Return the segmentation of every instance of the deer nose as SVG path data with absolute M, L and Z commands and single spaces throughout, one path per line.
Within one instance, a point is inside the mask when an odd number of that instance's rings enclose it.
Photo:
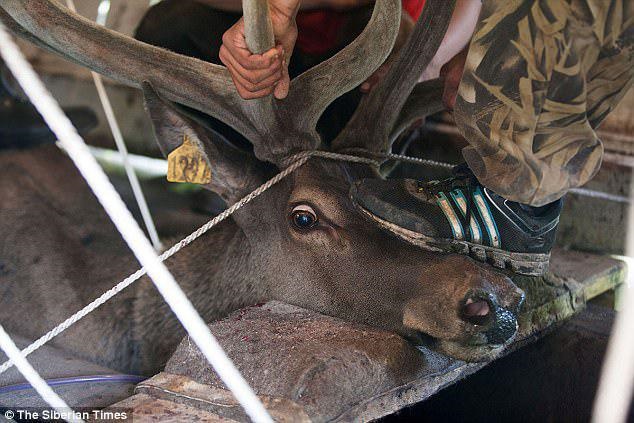
M 518 304 L 514 305 L 513 310 L 500 306 L 499 303 L 493 295 L 487 293 L 477 292 L 468 295 L 463 301 L 460 310 L 460 315 L 461 319 L 477 328 L 479 332 L 485 336 L 488 344 L 496 345 L 500 345 L 505 343 L 514 336 L 518 328 L 517 319 L 517 311 L 521 303 L 521 299 Z
M 462 308 L 461 316 L 463 320 L 477 326 L 483 326 L 490 320 L 491 314 L 491 307 L 489 306 L 489 302 L 483 299 L 473 298 L 467 298 Z

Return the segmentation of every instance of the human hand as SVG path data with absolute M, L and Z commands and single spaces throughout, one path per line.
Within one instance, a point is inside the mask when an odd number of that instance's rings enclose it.
M 454 110 L 457 94 L 464 70 L 465 65 L 468 52 L 468 46 L 455 56 L 441 68 L 440 75 L 444 80 L 443 103 L 448 110 Z
M 269 2 L 271 19 L 275 37 L 276 47 L 262 54 L 252 54 L 247 47 L 243 19 L 241 19 L 223 35 L 223 44 L 220 50 L 220 60 L 227 66 L 237 90 L 240 96 L 245 99 L 252 99 L 264 97 L 273 93 L 276 98 L 281 99 L 287 97 L 290 84 L 290 80 L 288 72 L 288 64 L 294 48 L 297 37 L 297 27 L 294 19 L 300 2 L 293 0 L 278 0 Z

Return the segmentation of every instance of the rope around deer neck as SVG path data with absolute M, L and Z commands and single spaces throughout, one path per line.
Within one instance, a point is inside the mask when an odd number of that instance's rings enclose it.
M 195 231 L 165 251 L 159 256 L 159 260 L 163 262 L 177 253 L 268 190 L 290 175 L 305 164 L 313 157 L 346 162 L 365 164 L 378 167 L 386 160 L 397 160 L 416 164 L 449 168 L 453 166 L 450 164 L 400 155 L 392 154 L 383 154 L 364 152 L 365 156 L 349 154 L 344 154 L 315 150 L 297 153 L 284 162 L 290 164 L 275 176 L 228 208 Z M 141 268 L 104 293 L 89 304 L 55 327 L 37 340 L 22 350 L 22 356 L 26 357 L 46 344 L 138 280 L 146 274 L 145 268 Z M 10 359 L 0 365 L 0 375 L 15 365 Z
M 344 154 L 317 150 L 300 152 L 291 156 L 282 162 L 288 165 L 282 171 L 265 183 L 244 197 L 208 222 L 161 254 L 158 259 L 164 261 L 171 257 L 203 235 L 304 165 L 313 157 L 355 163 L 366 164 L 378 168 L 387 160 L 395 160 L 425 166 L 430 166 L 451 169 L 454 165 L 448 163 L 396 154 L 386 154 L 374 153 L 360 149 L 346 151 L 351 154 Z M 21 351 L 24 357 L 28 356 L 46 344 L 145 275 L 145 269 L 141 268 L 120 282 L 31 344 Z M 621 202 L 630 202 L 628 198 L 622 197 L 615 198 L 610 194 L 582 189 L 575 189 L 570 192 L 591 197 Z M 0 366 L 0 375 L 13 366 L 12 360 L 8 360 Z

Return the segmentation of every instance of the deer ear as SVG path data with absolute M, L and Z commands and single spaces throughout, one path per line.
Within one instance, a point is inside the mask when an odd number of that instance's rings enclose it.
M 266 181 L 267 165 L 259 161 L 252 155 L 237 148 L 222 135 L 179 110 L 175 105 L 161 98 L 149 82 L 144 82 L 142 86 L 145 100 L 145 107 L 152 121 L 155 137 L 163 154 L 167 157 L 170 153 L 182 145 L 185 135 L 189 138 L 194 145 L 202 146 L 204 155 L 211 168 L 211 182 L 205 185 L 206 188 L 217 193 L 228 203 L 233 203 Z

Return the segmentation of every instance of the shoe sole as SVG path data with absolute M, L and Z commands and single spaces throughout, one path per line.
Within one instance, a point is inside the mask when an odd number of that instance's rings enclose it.
M 511 252 L 496 248 L 453 239 L 437 239 L 409 230 L 387 221 L 377 216 L 355 203 L 358 209 L 367 217 L 375 222 L 381 227 L 394 234 L 405 241 L 429 251 L 448 253 L 456 253 L 469 256 L 481 262 L 488 263 L 497 268 L 508 270 L 518 274 L 529 276 L 543 276 L 548 270 L 550 258 L 550 254 L 524 253 Z

